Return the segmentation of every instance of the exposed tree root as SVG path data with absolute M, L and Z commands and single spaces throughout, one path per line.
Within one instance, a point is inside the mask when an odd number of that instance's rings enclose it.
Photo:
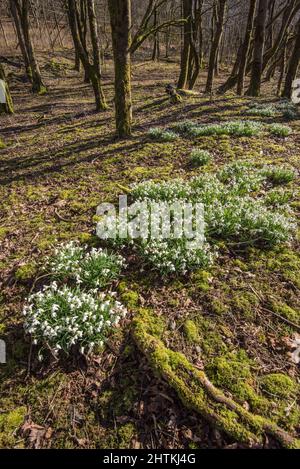
M 300 448 L 300 441 L 279 427 L 273 422 L 264 417 L 251 413 L 226 395 L 212 384 L 204 372 L 195 368 L 181 353 L 172 351 L 165 346 L 160 338 L 164 328 L 162 320 L 147 310 L 142 309 L 137 312 L 133 322 L 133 337 L 139 349 L 148 359 L 155 372 L 164 377 L 176 392 L 183 403 L 186 407 L 195 411 L 212 424 L 238 441 L 251 446 L 264 446 L 265 435 L 270 435 L 278 441 L 284 448 Z

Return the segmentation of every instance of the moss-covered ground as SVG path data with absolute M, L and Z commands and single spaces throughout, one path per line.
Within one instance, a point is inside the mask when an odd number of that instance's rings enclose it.
M 133 63 L 134 132 L 130 139 L 118 142 L 114 135 L 112 66 L 109 61 L 104 70 L 104 88 L 110 108 L 107 112 L 96 114 L 90 89 L 72 69 L 72 60 L 62 54 L 51 61 L 45 59 L 43 68 L 49 92 L 42 96 L 32 96 L 28 85 L 18 82 L 14 68 L 11 83 L 16 112 L 13 117 L 0 117 L 0 194 L 1 198 L 0 239 L 1 244 L 0 337 L 7 342 L 7 365 L 0 365 L 0 447 L 17 447 L 156 448 L 235 447 L 241 443 L 209 424 L 184 405 L 165 379 L 155 373 L 147 359 L 136 347 L 131 332 L 136 308 L 142 306 L 151 310 L 164 347 L 175 353 L 181 352 L 192 366 L 205 371 L 213 384 L 249 411 L 272 420 L 282 428 L 299 437 L 300 423 L 299 367 L 291 360 L 292 344 L 300 329 L 299 239 L 269 251 L 232 244 L 220 244 L 218 258 L 211 269 L 166 280 L 149 271 L 140 272 L 136 259 L 130 259 L 128 270 L 116 287 L 123 302 L 127 304 L 132 314 L 110 339 L 105 352 L 88 361 L 78 360 L 38 362 L 36 352 L 22 330 L 22 305 L 29 292 L 44 283 L 44 259 L 51 251 L 56 242 L 73 239 L 97 245 L 94 235 L 96 207 L 101 202 L 115 202 L 122 186 L 149 179 L 164 180 L 176 177 L 187 177 L 218 168 L 229 162 L 244 159 L 257 163 L 288 164 L 300 170 L 300 120 L 287 121 L 279 114 L 274 117 L 250 116 L 255 120 L 288 124 L 294 131 L 287 139 L 264 134 L 254 137 L 211 136 L 189 139 L 181 137 L 173 142 L 161 143 L 150 140 L 146 135 L 150 127 L 171 127 L 182 120 L 191 119 L 202 123 L 217 122 L 242 118 L 252 100 L 230 94 L 210 99 L 204 96 L 190 96 L 177 105 L 170 105 L 163 88 L 177 76 L 177 66 L 171 63 Z M 207 150 L 214 156 L 208 166 L 196 168 L 188 163 L 192 148 Z M 298 184 L 296 180 L 284 187 L 294 211 L 299 211 Z M 276 103 L 271 84 L 266 84 L 260 103 Z M 264 444 L 271 447 L 278 445 L 271 437 Z M 230 421 L 232 414 L 223 417 Z

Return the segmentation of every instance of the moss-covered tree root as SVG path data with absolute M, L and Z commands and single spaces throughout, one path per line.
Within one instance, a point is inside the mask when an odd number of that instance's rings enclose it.
M 242 443 L 252 446 L 263 447 L 266 435 L 270 435 L 286 448 L 300 448 L 300 441 L 279 427 L 273 422 L 261 416 L 251 413 L 226 395 L 212 384 L 204 372 L 194 367 L 181 353 L 172 351 L 165 346 L 160 338 L 164 328 L 164 322 L 149 310 L 139 309 L 133 321 L 133 337 L 139 349 L 148 359 L 154 371 L 167 380 L 170 386 L 174 389 L 185 406 L 199 414 L 217 428 Z

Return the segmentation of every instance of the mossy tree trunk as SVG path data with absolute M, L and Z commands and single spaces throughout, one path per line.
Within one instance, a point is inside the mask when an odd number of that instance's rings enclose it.
M 132 124 L 132 111 L 131 88 L 131 60 L 130 56 L 131 34 L 131 0 L 108 0 L 111 25 L 114 60 L 115 76 L 115 101 L 116 127 L 118 136 L 122 138 L 130 136 Z
M 4 70 L 3 66 L 0 62 L 0 79 L 4 85 L 5 102 L 4 103 L 0 102 L 0 113 L 13 114 L 14 110 L 13 107 L 13 103 L 9 89 L 8 84 L 7 84 Z
M 253 59 L 252 63 L 251 76 L 249 88 L 247 94 L 251 96 L 259 96 L 260 94 L 261 85 L 263 69 L 263 61 L 265 44 L 266 30 L 266 23 L 268 7 L 268 0 L 259 0 L 258 10 L 255 22 L 256 22 L 255 31 L 254 42 Z
M 10 0 L 10 6 L 15 23 L 19 41 L 25 65 L 26 73 L 32 84 L 32 91 L 36 93 L 40 93 L 46 90 L 44 83 L 43 83 L 39 67 L 36 57 L 30 31 L 29 10 L 30 4 L 29 0 Z
M 209 59 L 208 73 L 205 91 L 207 93 L 212 93 L 213 82 L 215 73 L 216 63 L 217 58 L 221 39 L 223 32 L 225 15 L 227 3 L 227 0 L 218 0 L 217 11 L 216 27 L 212 43 L 211 48 Z
M 95 13 L 94 0 L 89 0 L 88 9 L 88 13 L 90 28 L 93 56 L 93 61 L 92 63 L 85 45 L 82 41 L 82 35 L 79 34 L 79 28 L 78 19 L 79 17 L 76 0 L 68 0 L 68 14 L 73 40 L 81 62 L 83 64 L 85 75 L 91 83 L 93 88 L 95 98 L 96 108 L 97 111 L 102 111 L 107 109 L 107 107 L 101 83 L 101 72 L 100 61 L 99 42 L 98 37 L 96 16 Z
M 296 33 L 296 37 L 294 46 L 293 50 L 288 66 L 285 82 L 283 93 L 282 95 L 287 98 L 291 98 L 292 90 L 292 84 L 296 77 L 300 59 L 300 19 L 299 19 L 297 24 Z
M 147 357 L 154 372 L 163 377 L 176 392 L 183 404 L 189 409 L 197 413 L 215 427 L 224 432 L 238 441 L 251 446 L 258 446 L 263 447 L 266 434 L 278 440 L 284 448 L 300 448 L 300 441 L 279 427 L 272 421 L 262 416 L 253 414 L 231 398 L 226 396 L 222 390 L 214 386 L 204 371 L 200 370 L 190 363 L 182 353 L 176 352 L 166 347 L 161 339 L 165 326 L 161 318 L 149 311 L 140 309 L 136 311 L 133 321 L 133 337 L 140 351 Z

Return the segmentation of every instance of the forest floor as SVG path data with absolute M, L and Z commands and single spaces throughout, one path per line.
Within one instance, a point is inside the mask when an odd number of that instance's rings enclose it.
M 133 63 L 134 132 L 130 139 L 119 141 L 114 137 L 113 77 L 111 61 L 104 69 L 104 89 L 110 108 L 106 113 L 95 114 L 90 86 L 82 83 L 79 74 L 73 71 L 71 57 L 66 54 L 58 54 L 51 60 L 41 55 L 42 69 L 49 92 L 42 96 L 33 96 L 28 85 L 21 80 L 21 71 L 12 66 L 11 84 L 16 113 L 13 117 L 0 117 L 0 136 L 5 146 L 0 152 L 1 213 L 0 218 L 1 257 L 0 336 L 7 344 L 7 365 L 0 365 L 0 447 L 91 448 L 200 448 L 239 447 L 243 445 L 220 431 L 183 405 L 167 381 L 154 373 L 146 357 L 137 350 L 131 334 L 131 319 L 137 306 L 151 308 L 165 323 L 163 342 L 169 349 L 182 352 L 196 368 L 205 370 L 213 383 L 254 413 L 270 417 L 282 427 L 296 435 L 300 432 L 299 368 L 291 359 L 292 344 L 300 329 L 299 242 L 297 236 L 292 243 L 270 250 L 222 244 L 218 258 L 211 268 L 185 276 L 163 279 L 153 271 L 143 271 L 141 275 L 134 260 L 115 287 L 132 314 L 111 337 L 103 354 L 87 360 L 77 359 L 65 362 L 38 361 L 36 350 L 30 346 L 30 339 L 24 335 L 21 312 L 26 295 L 47 281 L 40 278 L 44 273 L 44 259 L 58 242 L 75 239 L 94 245 L 96 207 L 102 202 L 116 202 L 122 186 L 149 179 L 164 180 L 177 177 L 188 178 L 207 170 L 211 172 L 229 162 L 241 159 L 261 164 L 289 164 L 300 170 L 300 120 L 284 121 L 283 117 L 250 117 L 254 121 L 287 123 L 294 131 L 288 138 L 267 135 L 247 137 L 211 136 L 161 143 L 150 140 L 146 133 L 152 127 L 168 127 L 190 118 L 200 123 L 221 122 L 243 118 L 252 100 L 229 94 L 211 99 L 204 96 L 186 98 L 178 105 L 171 105 L 164 91 L 165 84 L 173 82 L 178 73 L 178 65 L 171 63 Z M 192 169 L 186 158 L 195 146 L 209 151 L 214 155 L 213 163 L 206 168 Z M 260 102 L 277 102 L 272 84 L 266 84 Z M 294 211 L 299 211 L 296 180 L 288 186 Z M 275 312 L 299 325 L 297 329 L 275 316 Z M 267 447 L 276 447 L 277 443 L 270 438 L 263 443 Z M 202 85 L 206 78 L 204 72 L 199 81 Z

